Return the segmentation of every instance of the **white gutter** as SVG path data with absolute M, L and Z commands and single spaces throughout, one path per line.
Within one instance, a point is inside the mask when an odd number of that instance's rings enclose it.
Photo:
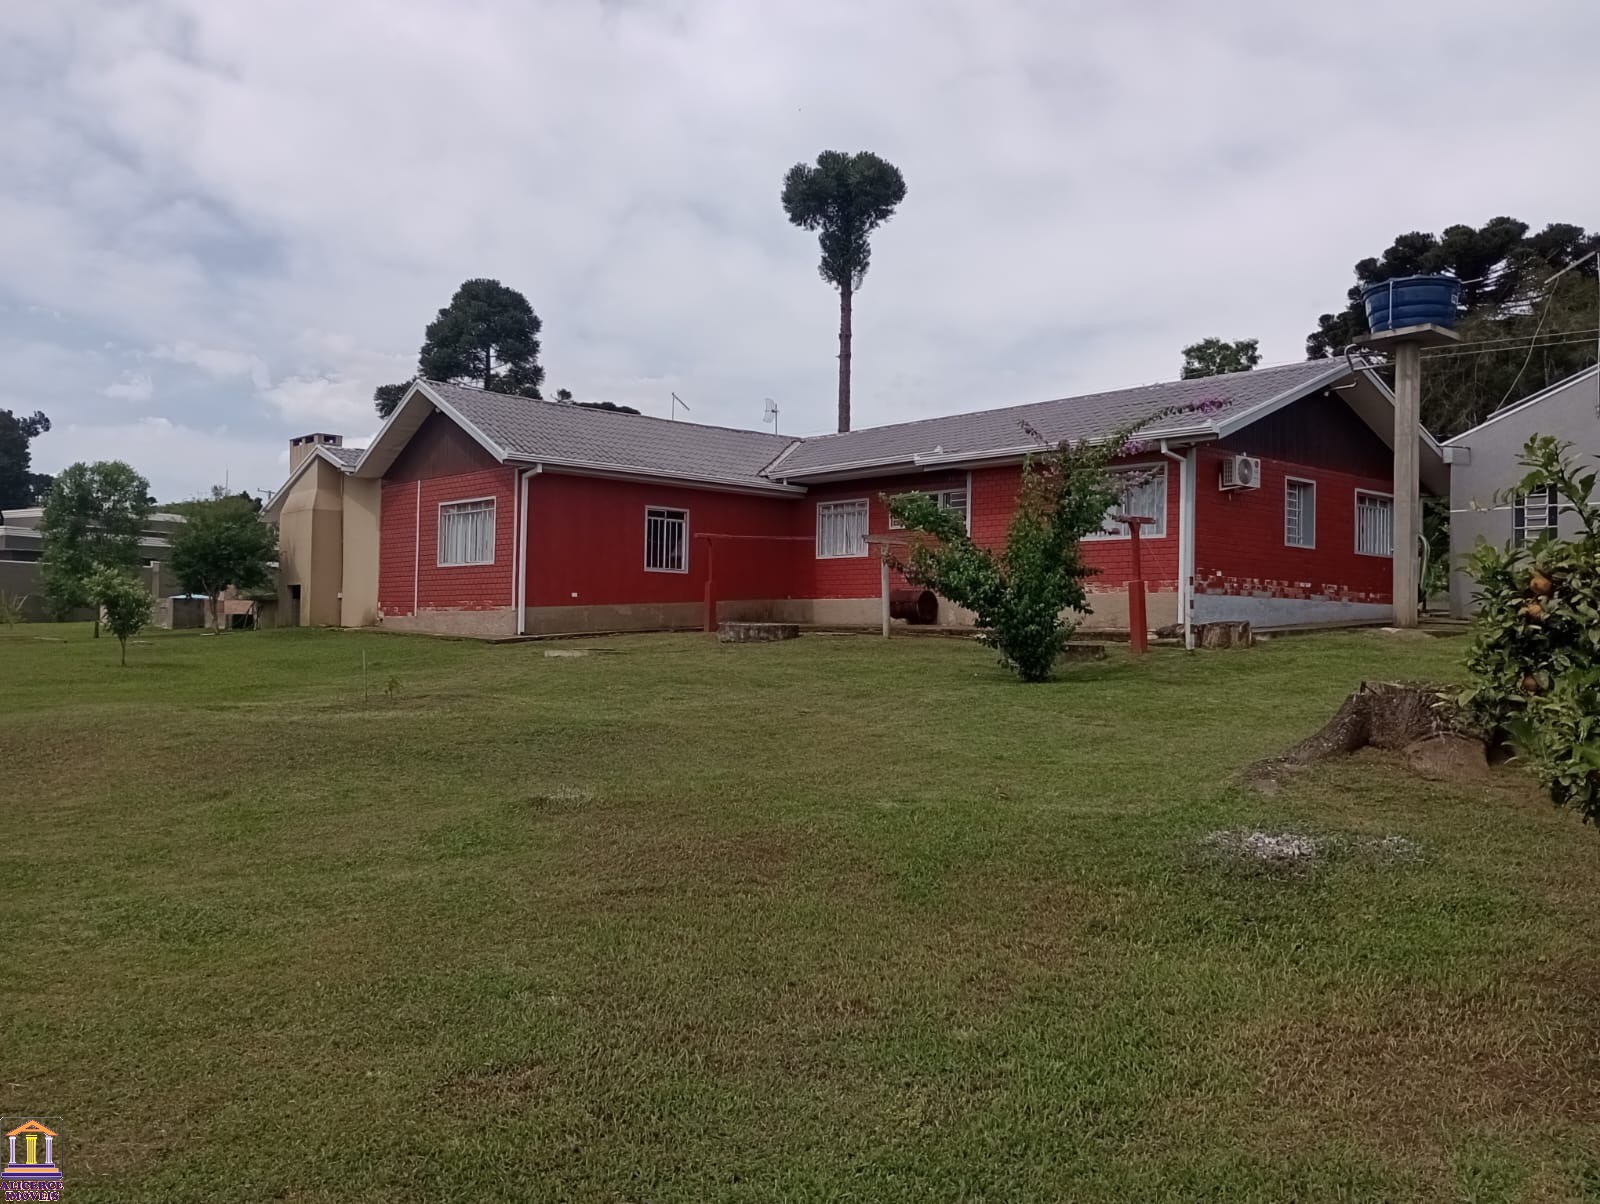
M 663 480 L 688 483 L 693 486 L 728 492 L 742 492 L 763 495 L 802 496 L 807 492 L 804 487 L 773 482 L 743 481 L 612 464 L 554 458 L 542 456 L 537 459 L 514 455 L 506 458 L 508 463 L 533 464 L 542 471 L 549 469 L 565 469 L 574 473 L 625 479 Z
M 1162 455 L 1178 464 L 1180 477 L 1179 586 L 1178 604 L 1184 631 L 1185 649 L 1192 652 L 1194 647 L 1192 614 L 1195 573 L 1196 493 L 1197 448 L 1192 444 L 1183 456 L 1169 450 L 1167 439 L 1162 439 L 1158 447 Z
M 543 472 L 543 464 L 536 464 L 529 468 L 518 472 L 519 485 L 518 522 L 519 537 L 514 558 L 517 576 L 515 586 L 517 617 L 517 632 L 518 636 L 526 634 L 525 627 L 527 561 L 529 479 Z

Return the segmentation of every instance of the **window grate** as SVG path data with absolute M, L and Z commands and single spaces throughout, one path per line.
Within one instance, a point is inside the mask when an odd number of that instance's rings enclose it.
M 930 491 L 930 495 L 935 499 L 941 509 L 956 516 L 965 531 L 968 521 L 968 493 L 965 488 L 936 491 Z M 903 525 L 891 513 L 888 524 L 890 530 L 904 530 Z
M 1286 481 L 1285 500 L 1285 544 L 1290 547 L 1305 548 L 1315 548 L 1316 499 L 1314 482 L 1290 478 Z
M 688 511 L 663 508 L 646 508 L 644 567 L 646 571 L 687 573 L 687 539 Z
M 1356 496 L 1356 550 L 1358 554 L 1386 557 L 1392 557 L 1394 548 L 1394 518 L 1392 498 L 1378 494 L 1358 492 Z
M 1559 525 L 1559 495 L 1553 488 L 1548 487 L 1517 497 L 1513 506 L 1514 545 L 1521 546 L 1534 541 L 1548 533 L 1556 531 Z

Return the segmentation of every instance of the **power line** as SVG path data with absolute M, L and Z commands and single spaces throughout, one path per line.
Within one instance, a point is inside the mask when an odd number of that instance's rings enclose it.
M 1549 278 L 1546 282 L 1547 293 L 1540 308 L 1540 318 L 1532 337 L 1537 338 L 1551 307 L 1550 302 L 1554 294 L 1554 285 L 1559 278 L 1591 258 L 1595 258 L 1600 265 L 1600 251 L 1592 251 L 1573 262 Z M 1503 407 L 1514 392 L 1534 353 L 1535 346 L 1530 344 L 1528 351 L 1514 378 L 1496 409 Z M 1599 272 L 1596 280 L 1600 280 Z
M 1430 360 L 1463 356 L 1475 356 L 1505 352 L 1513 352 L 1520 349 L 1520 345 L 1497 347 L 1489 347 L 1475 350 L 1444 349 L 1427 354 L 1422 358 Z M 1532 352 L 1544 348 L 1576 344 L 1595 344 L 1594 332 L 1583 332 L 1571 337 L 1562 337 L 1548 336 L 1543 341 L 1530 344 L 1528 358 L 1531 359 Z
M 1521 335 L 1523 336 L 1506 336 L 1501 338 L 1477 340 L 1453 344 L 1440 350 L 1454 351 L 1467 348 L 1506 343 L 1520 345 L 1535 336 Z M 1600 328 L 1578 328 L 1573 330 L 1553 331 L 1549 338 L 1600 333 Z

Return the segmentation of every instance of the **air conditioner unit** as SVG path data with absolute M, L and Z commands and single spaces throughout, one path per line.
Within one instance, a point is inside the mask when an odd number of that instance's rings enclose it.
M 1220 475 L 1219 488 L 1223 490 L 1255 489 L 1260 487 L 1261 471 L 1260 459 L 1242 455 L 1236 455 L 1222 462 Z

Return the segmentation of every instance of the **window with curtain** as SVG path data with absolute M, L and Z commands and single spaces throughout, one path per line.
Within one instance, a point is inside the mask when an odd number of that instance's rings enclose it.
M 1394 549 L 1394 519 L 1392 498 L 1381 494 L 1358 492 L 1356 496 L 1356 553 L 1367 555 L 1392 557 Z
M 1312 481 L 1289 478 L 1285 485 L 1285 542 L 1286 546 L 1311 549 L 1315 547 L 1315 485 Z
M 1166 470 L 1164 465 L 1144 465 L 1135 467 L 1113 470 L 1110 474 L 1113 486 L 1119 490 L 1119 500 L 1108 509 L 1101 530 L 1083 537 L 1087 539 L 1106 539 L 1129 538 L 1128 525 L 1114 521 L 1113 516 L 1118 514 L 1152 518 L 1154 522 L 1141 526 L 1141 538 L 1156 538 L 1166 535 Z
M 864 499 L 817 504 L 816 553 L 817 558 L 865 557 L 869 552 L 864 539 L 868 531 L 868 502 Z
M 495 554 L 495 502 L 492 498 L 442 504 L 439 510 L 438 550 L 437 563 L 440 567 L 493 564 Z
M 646 512 L 645 571 L 687 573 L 687 537 L 688 511 L 664 508 L 648 508 Z

